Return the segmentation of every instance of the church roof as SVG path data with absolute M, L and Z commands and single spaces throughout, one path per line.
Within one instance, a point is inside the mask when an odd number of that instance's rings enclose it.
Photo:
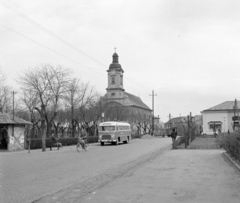
M 13 117 L 6 113 L 0 113 L 0 124 L 19 124 L 26 125 L 30 125 L 33 123 L 24 120 L 15 116 L 14 115 L 14 120 L 11 118 Z
M 140 97 L 136 96 L 126 92 L 124 92 L 125 96 L 124 104 L 127 105 L 131 105 L 145 109 L 150 110 L 148 111 L 152 111 L 141 99 Z
M 222 103 L 212 107 L 208 109 L 202 111 L 219 111 L 230 110 L 234 110 L 235 101 L 226 101 Z M 240 101 L 237 101 L 237 105 L 239 109 L 240 106 Z

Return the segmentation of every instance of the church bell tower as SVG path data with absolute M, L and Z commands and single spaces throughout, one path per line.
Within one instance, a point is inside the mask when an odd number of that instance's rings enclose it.
M 118 61 L 118 54 L 115 52 L 112 56 L 113 59 L 111 64 L 110 65 L 108 71 L 107 69 L 108 75 L 108 86 L 106 90 L 107 90 L 107 96 L 110 101 L 112 100 L 119 101 L 121 104 L 124 97 L 124 91 L 125 91 L 123 87 L 123 74 L 124 72 L 121 66 Z

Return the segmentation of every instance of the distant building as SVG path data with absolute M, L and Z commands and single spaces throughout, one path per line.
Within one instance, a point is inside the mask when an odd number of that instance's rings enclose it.
M 239 119 L 240 121 L 238 107 L 240 104 L 240 102 L 236 100 L 234 101 L 226 101 L 222 103 L 208 109 L 202 111 L 203 123 L 203 129 L 204 131 L 209 130 L 214 130 L 224 132 L 233 132 L 234 125 L 235 127 L 239 126 Z
M 188 117 L 186 116 L 182 116 L 180 117 L 176 117 L 172 118 L 168 121 L 165 124 L 164 122 L 164 127 L 166 131 L 166 135 L 167 134 L 171 133 L 171 129 L 173 128 L 177 128 L 177 131 L 179 136 L 183 136 L 186 131 L 187 133 L 188 123 Z M 194 124 L 195 128 L 195 132 L 199 134 L 202 130 L 202 116 L 200 115 L 194 115 L 196 116 L 191 116 L 193 117 L 192 121 Z
M 105 120 L 115 120 L 113 119 L 122 120 L 126 120 L 131 123 L 145 122 L 151 124 L 152 120 L 152 111 L 141 99 L 141 98 L 132 94 L 125 92 L 124 85 L 124 74 L 123 76 L 124 71 L 118 61 L 118 54 L 114 52 L 113 56 L 113 60 L 109 67 L 108 71 L 108 87 L 106 88 L 107 92 L 104 98 L 107 102 L 110 107 L 110 110 L 105 112 Z

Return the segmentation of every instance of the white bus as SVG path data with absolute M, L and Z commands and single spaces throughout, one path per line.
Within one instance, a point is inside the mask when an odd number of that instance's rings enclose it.
M 131 137 L 131 131 L 130 124 L 126 122 L 118 122 L 111 121 L 107 122 L 104 122 L 100 124 L 98 129 L 99 131 L 99 141 L 103 147 L 104 143 L 109 143 L 117 145 L 121 142 L 126 143 L 127 143 L 130 141 Z

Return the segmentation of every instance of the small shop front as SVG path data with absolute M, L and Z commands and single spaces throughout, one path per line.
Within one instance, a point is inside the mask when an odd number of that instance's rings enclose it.
M 223 125 L 222 127 L 222 122 L 220 121 L 211 121 L 207 124 L 209 124 L 209 129 L 217 132 L 222 132 L 223 128 L 222 130 Z

